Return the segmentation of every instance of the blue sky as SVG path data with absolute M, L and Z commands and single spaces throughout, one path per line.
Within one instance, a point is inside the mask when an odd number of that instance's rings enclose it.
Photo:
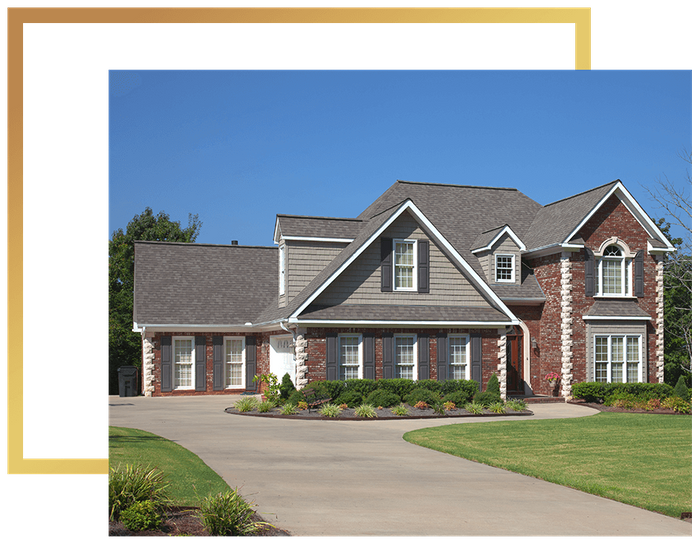
M 516 188 L 542 205 L 620 178 L 652 217 L 662 215 L 643 190 L 663 175 L 682 184 L 688 165 L 677 156 L 684 148 L 691 151 L 691 71 L 111 71 L 110 76 L 109 140 L 110 154 L 109 221 L 110 235 L 148 207 L 186 225 L 189 213 L 198 214 L 203 226 L 197 242 L 229 244 L 234 238 L 244 245 L 271 245 L 276 213 L 354 218 L 397 179 L 417 181 Z

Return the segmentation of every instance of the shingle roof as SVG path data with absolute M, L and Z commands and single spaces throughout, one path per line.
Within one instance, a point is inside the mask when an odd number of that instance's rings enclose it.
M 599 317 L 603 318 L 608 317 L 625 317 L 651 319 L 651 316 L 640 308 L 638 304 L 632 300 L 627 301 L 623 300 L 597 300 L 589 310 L 584 317 Z
M 277 247 L 263 247 L 139 241 L 135 243 L 135 274 L 134 321 L 141 324 L 243 325 L 247 322 L 256 322 L 259 314 L 277 300 Z
M 496 309 L 480 307 L 476 308 L 453 306 L 406 306 L 384 305 L 366 305 L 341 305 L 329 307 L 309 306 L 299 317 L 299 321 L 330 320 L 396 321 L 460 321 L 487 322 L 510 321 L 506 315 Z
M 305 216 L 285 215 L 277 214 L 277 218 L 280 232 L 282 236 L 338 238 L 345 239 L 354 239 L 362 225 L 362 220 L 351 218 L 336 218 Z

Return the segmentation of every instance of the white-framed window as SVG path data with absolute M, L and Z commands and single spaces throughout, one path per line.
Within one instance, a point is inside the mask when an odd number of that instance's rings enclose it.
M 595 362 L 594 377 L 596 382 L 611 383 L 635 383 L 641 381 L 642 376 L 641 337 L 637 335 L 595 335 Z
M 615 297 L 632 296 L 634 279 L 633 260 L 626 255 L 622 247 L 613 244 L 606 246 L 596 264 L 596 286 L 597 296 L 611 296 Z
M 450 335 L 448 338 L 448 355 L 451 371 L 452 379 L 469 379 L 470 374 L 469 363 L 469 335 Z
M 495 267 L 496 281 L 499 282 L 515 282 L 515 256 L 511 254 L 495 254 L 496 265 Z
M 286 272 L 285 251 L 285 247 L 280 245 L 278 254 L 279 260 L 279 292 L 280 296 L 285 294 L 285 278 Z
M 245 337 L 227 337 L 224 341 L 224 362 L 225 388 L 242 388 L 245 384 Z
M 339 335 L 339 358 L 341 378 L 346 380 L 351 379 L 362 379 L 362 353 L 361 351 L 362 339 L 360 335 Z
M 393 242 L 394 260 L 393 258 L 394 274 L 394 290 L 399 291 L 417 291 L 417 245 L 416 240 L 411 240 L 395 239 Z
M 417 360 L 416 335 L 395 335 L 395 342 L 396 378 L 401 378 L 417 380 Z
M 173 389 L 194 389 L 195 359 L 195 355 L 194 336 L 188 337 L 173 337 L 172 343 L 173 373 Z

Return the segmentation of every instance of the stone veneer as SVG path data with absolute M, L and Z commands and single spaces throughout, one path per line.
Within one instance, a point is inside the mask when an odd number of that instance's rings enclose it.
M 299 389 L 303 388 L 308 382 L 308 368 L 307 364 L 308 356 L 306 349 L 308 342 L 304 337 L 303 334 L 297 334 L 295 340 L 295 352 L 294 357 L 296 368 L 296 388 Z
M 656 331 L 657 335 L 656 344 L 657 369 L 656 376 L 659 383 L 664 383 L 664 263 L 662 258 L 658 258 L 656 265 L 656 318 Z
M 571 261 L 569 252 L 563 252 L 561 258 L 561 327 L 561 393 L 563 397 L 568 398 L 571 396 L 571 386 L 573 375 L 572 352 L 573 338 L 572 325 L 572 284 Z
M 152 338 L 148 337 L 143 337 L 143 392 L 146 397 L 152 397 L 155 390 L 154 377 L 155 364 L 154 361 L 154 346 Z
M 507 348 L 506 350 L 507 338 L 505 334 L 500 336 L 497 342 L 498 350 L 498 364 L 497 369 L 499 372 L 499 389 L 501 398 L 505 400 L 507 395 Z

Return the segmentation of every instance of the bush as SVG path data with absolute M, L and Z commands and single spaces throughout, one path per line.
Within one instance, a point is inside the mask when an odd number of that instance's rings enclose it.
M 436 391 L 432 391 L 427 389 L 418 388 L 414 390 L 406 397 L 405 401 L 411 406 L 415 406 L 417 402 L 422 401 L 433 407 L 441 404 L 441 399 L 440 395 Z
M 473 399 L 473 403 L 481 404 L 485 406 L 491 405 L 496 402 L 503 402 L 499 394 L 487 391 L 476 393 Z
M 286 403 L 294 406 L 298 405 L 299 402 L 304 401 L 305 401 L 305 397 L 301 390 L 297 390 L 293 392 L 292 392 L 288 399 L 287 399 Z
M 408 415 L 409 411 L 407 407 L 403 405 L 398 405 L 391 409 L 392 413 L 393 413 L 398 416 L 403 416 Z
M 346 389 L 346 382 L 342 380 L 334 380 L 323 382 L 325 386 L 326 396 L 325 398 L 330 398 L 334 402 Z
M 686 414 L 691 413 L 692 407 L 690 404 L 681 398 L 676 396 L 671 396 L 666 398 L 661 401 L 661 406 L 665 408 L 674 410 L 676 412 Z
M 296 391 L 290 376 L 289 373 L 285 373 L 282 379 L 279 392 L 280 392 L 280 401 L 286 401 L 292 393 Z
M 350 379 L 345 381 L 345 391 L 356 391 L 360 393 L 363 398 L 367 398 L 369 394 L 378 389 L 379 385 L 376 380 L 362 379 Z
M 395 406 L 401 403 L 401 400 L 399 396 L 389 391 L 381 389 L 377 389 L 369 394 L 366 398 L 366 402 L 375 406 L 390 407 Z
M 505 404 L 507 408 L 514 411 L 519 412 L 527 410 L 527 404 L 524 400 L 520 399 L 508 399 Z
M 427 379 L 429 380 L 420 380 L 416 382 L 415 389 L 426 389 L 430 391 L 433 391 L 437 393 L 442 396 L 442 387 L 443 382 Z
M 470 412 L 474 414 L 482 414 L 484 409 L 484 405 L 476 402 L 472 402 L 465 405 L 465 409 Z
M 416 382 L 409 379 L 397 378 L 395 379 L 383 379 L 377 380 L 380 389 L 386 390 L 395 394 L 401 398 L 402 402 L 405 402 L 407 397 L 416 387 Z
M 454 402 L 448 401 L 444 401 L 443 403 L 443 407 L 445 411 L 451 411 L 456 409 L 456 406 Z
M 355 415 L 358 417 L 362 417 L 369 418 L 378 417 L 378 416 L 373 406 L 369 404 L 362 404 L 355 409 Z
M 320 414 L 326 417 L 337 417 L 341 414 L 342 410 L 339 405 L 329 403 L 323 404 L 319 410 Z
M 674 396 L 680 397 L 682 399 L 687 402 L 691 401 L 690 400 L 690 393 L 686 385 L 684 376 L 680 376 L 680 377 L 676 384 L 674 388 Z
M 336 403 L 341 404 L 345 404 L 349 407 L 354 408 L 362 404 L 363 402 L 363 398 L 359 391 L 344 391 L 335 401 Z
M 447 380 L 442 382 L 441 395 L 445 397 L 452 394 L 461 392 L 467 395 L 467 401 L 471 400 L 478 391 L 479 387 L 477 382 L 473 380 Z
M 241 412 L 248 412 L 258 407 L 258 401 L 256 397 L 248 396 L 239 400 L 235 403 L 234 407 Z
M 458 407 L 463 407 L 466 403 L 471 401 L 474 395 L 469 395 L 467 392 L 458 390 L 448 394 L 443 397 L 443 402 L 452 402 Z
M 258 412 L 263 413 L 269 412 L 274 406 L 275 406 L 273 402 L 269 400 L 261 402 L 260 402 L 257 407 Z
M 198 515 L 202 523 L 209 533 L 214 536 L 245 536 L 254 534 L 261 526 L 269 524 L 254 521 L 253 517 L 255 513 L 253 509 L 254 505 L 247 502 L 238 492 L 238 488 L 224 493 L 219 493 L 213 496 L 209 496 L 201 501 L 200 508 Z
M 606 384 L 595 382 L 584 382 L 580 383 L 575 383 L 571 385 L 571 393 L 574 398 L 582 399 L 587 402 L 596 403 L 600 403 L 603 399 L 605 395 L 605 388 Z
M 670 385 L 663 383 L 613 383 L 584 382 L 572 384 L 572 396 L 593 403 L 602 403 L 613 402 L 617 399 L 626 398 L 632 398 L 621 396 L 623 393 L 630 395 L 638 400 L 647 401 L 655 398 L 662 399 L 669 397 L 673 394 L 673 389 Z
M 288 402 L 284 405 L 282 407 L 280 411 L 281 414 L 286 415 L 292 415 L 297 413 L 297 408 L 295 405 Z
M 148 500 L 134 503 L 129 507 L 121 512 L 120 520 L 129 531 L 142 531 L 154 529 L 159 529 L 161 522 L 161 516 L 157 509 L 152 501 Z
M 487 383 L 486 392 L 494 393 L 500 396 L 500 386 L 497 374 L 492 374 Z
M 164 473 L 156 468 L 148 468 L 138 465 L 127 465 L 123 467 L 110 467 L 109 474 L 109 512 L 110 520 L 117 521 L 120 516 L 121 512 L 138 502 L 151 501 L 155 508 L 161 511 L 172 504 L 167 491 L 168 484 L 164 482 Z
M 501 402 L 495 402 L 488 405 L 488 410 L 493 413 L 495 413 L 502 414 L 506 412 L 505 405 Z
M 309 398 L 313 397 L 319 399 L 329 398 L 331 399 L 333 398 L 328 389 L 329 389 L 328 384 L 331 382 L 318 381 L 307 384 L 302 390 L 308 394 L 310 390 L 313 390 L 313 394 Z M 307 397 L 303 397 L 304 401 Z

